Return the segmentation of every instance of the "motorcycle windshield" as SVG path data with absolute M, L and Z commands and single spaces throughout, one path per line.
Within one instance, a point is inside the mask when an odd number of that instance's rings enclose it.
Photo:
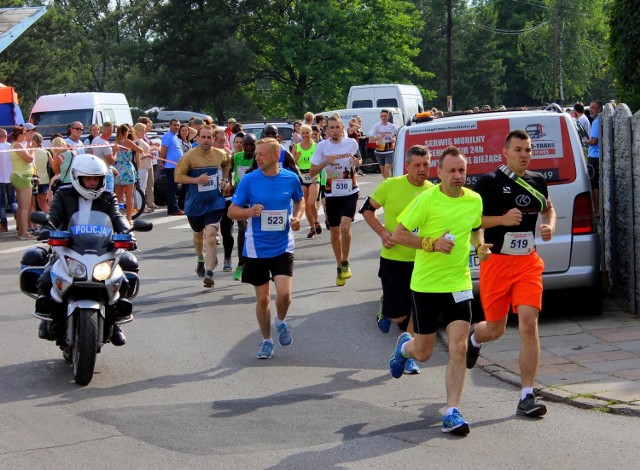
M 92 211 L 79 211 L 72 215 L 68 226 L 71 233 L 71 242 L 70 247 L 79 254 L 94 254 L 99 256 L 113 249 L 112 248 L 111 237 L 113 233 L 113 227 L 110 219 L 108 215 L 102 212 Z

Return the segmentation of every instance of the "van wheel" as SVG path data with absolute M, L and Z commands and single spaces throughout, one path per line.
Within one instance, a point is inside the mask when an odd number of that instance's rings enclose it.
M 598 316 L 603 314 L 603 297 L 604 295 L 601 286 L 597 286 L 591 288 L 573 289 L 569 292 L 570 296 L 564 299 L 573 299 L 576 308 L 575 313 L 579 315 Z
M 590 316 L 597 316 L 602 314 L 603 308 L 603 292 L 600 286 L 586 288 L 573 288 L 557 290 L 545 291 L 543 295 L 543 304 L 541 314 L 547 317 L 567 317 Z M 565 305 L 571 305 L 568 310 Z

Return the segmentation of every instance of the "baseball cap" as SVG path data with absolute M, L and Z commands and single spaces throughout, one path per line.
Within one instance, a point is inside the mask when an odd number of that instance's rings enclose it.
M 28 131 L 35 130 L 36 128 L 36 126 L 34 124 L 30 123 L 26 123 L 24 126 L 24 128 Z
M 235 123 L 237 122 L 235 118 L 229 118 L 227 121 L 227 123 Z

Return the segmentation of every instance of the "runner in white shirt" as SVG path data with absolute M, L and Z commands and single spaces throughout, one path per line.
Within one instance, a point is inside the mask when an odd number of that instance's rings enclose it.
M 380 117 L 381 121 L 373 126 L 369 133 L 369 141 L 376 143 L 376 148 L 374 154 L 380 167 L 383 178 L 388 178 L 392 176 L 392 168 L 397 129 L 393 124 L 388 122 L 389 116 L 388 110 L 384 109 L 380 113 Z
M 357 167 L 361 165 L 362 161 L 359 151 L 358 143 L 353 139 L 345 137 L 343 124 L 339 115 L 335 114 L 328 118 L 327 127 L 329 138 L 318 143 L 314 154 L 310 161 L 312 165 L 309 174 L 314 179 L 324 168 L 326 172 L 326 183 L 325 187 L 326 203 L 326 212 L 331 234 L 331 242 L 337 265 L 336 286 L 343 286 L 352 275 L 348 261 L 351 243 L 351 224 L 354 219 L 359 192 L 357 181 Z

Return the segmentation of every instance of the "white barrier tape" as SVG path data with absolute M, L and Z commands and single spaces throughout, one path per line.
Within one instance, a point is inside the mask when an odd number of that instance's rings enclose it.
M 113 143 L 115 144 L 99 144 L 81 145 L 76 147 L 71 145 L 63 147 L 40 147 L 24 148 L 18 149 L 14 148 L 0 149 L 0 153 L 4 152 L 17 151 L 22 151 L 20 150 L 31 152 L 39 149 L 56 150 L 72 150 L 81 148 L 83 149 L 94 148 L 109 147 L 111 148 L 115 145 L 121 148 L 127 148 L 119 144 Z

